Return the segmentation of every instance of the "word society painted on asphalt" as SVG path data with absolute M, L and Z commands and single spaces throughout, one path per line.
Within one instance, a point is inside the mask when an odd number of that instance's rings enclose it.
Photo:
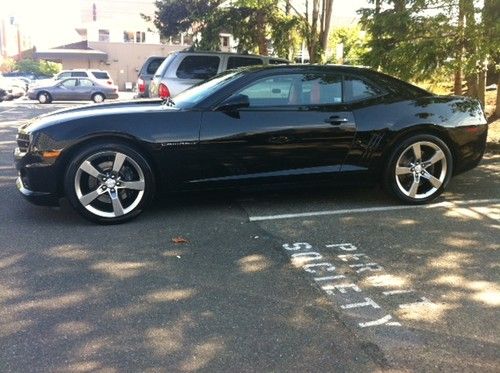
M 281 245 L 289 256 L 293 265 L 303 270 L 312 276 L 313 280 L 328 296 L 343 314 L 347 315 L 358 327 L 363 328 L 379 326 L 387 326 L 396 327 L 401 326 L 400 322 L 395 320 L 393 316 L 365 293 L 358 283 L 369 276 L 372 281 L 385 276 L 383 267 L 372 261 L 368 255 L 358 252 L 358 248 L 350 243 L 328 244 L 324 245 L 329 251 L 333 250 L 335 261 L 326 259 L 325 255 L 321 253 L 310 244 L 305 242 L 294 243 Z M 415 292 L 411 289 L 388 289 L 380 294 L 384 297 L 393 297 L 407 295 Z M 420 297 L 418 301 L 400 303 L 398 308 L 402 309 L 431 303 L 426 297 Z

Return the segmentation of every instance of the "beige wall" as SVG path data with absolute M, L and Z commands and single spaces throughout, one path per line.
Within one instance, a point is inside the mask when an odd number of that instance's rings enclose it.
M 135 84 L 137 80 L 138 72 L 147 58 L 154 55 L 162 56 L 166 56 L 168 53 L 186 48 L 186 46 L 172 46 L 160 44 L 119 43 L 93 42 L 88 41 L 88 44 L 90 48 L 108 53 L 108 61 L 104 63 L 102 62 L 94 62 L 92 68 L 98 68 L 103 70 L 107 70 L 121 91 L 125 88 L 125 82 L 131 82 Z
M 65 59 L 61 61 L 63 65 L 63 69 L 84 69 L 93 68 L 107 71 L 118 86 L 120 90 L 125 90 L 125 82 L 132 82 L 135 88 L 138 72 L 147 58 L 154 55 L 161 56 L 166 56 L 168 53 L 186 48 L 186 46 L 172 46 L 160 44 L 119 43 L 93 42 L 88 41 L 88 46 L 93 49 L 107 53 L 108 57 L 108 61 L 93 61 L 85 58 L 77 59 Z

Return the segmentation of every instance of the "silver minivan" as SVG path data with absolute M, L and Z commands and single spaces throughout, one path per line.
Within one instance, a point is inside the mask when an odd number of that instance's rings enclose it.
M 200 82 L 227 70 L 245 66 L 275 64 L 289 64 L 287 60 L 275 57 L 245 54 L 241 54 L 218 52 L 202 52 L 180 51 L 169 54 L 158 68 L 151 82 L 149 89 L 149 96 L 162 98 L 173 97 L 183 91 Z

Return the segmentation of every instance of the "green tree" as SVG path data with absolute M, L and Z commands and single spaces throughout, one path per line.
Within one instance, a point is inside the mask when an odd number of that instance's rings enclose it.
M 366 33 L 362 29 L 360 25 L 355 26 L 334 28 L 331 33 L 329 40 L 329 49 L 335 52 L 328 60 L 329 62 L 353 65 L 358 65 L 363 64 L 363 59 L 367 52 L 367 45 L 368 41 Z M 343 51 L 343 56 L 339 59 L 336 58 L 335 53 L 338 45 L 342 45 Z
M 201 37 L 196 46 L 203 49 L 220 49 L 220 32 L 231 33 L 239 42 L 238 47 L 239 51 L 257 52 L 263 55 L 268 55 L 270 46 L 281 55 L 283 53 L 287 54 L 290 43 L 294 44 L 293 34 L 298 23 L 296 17 L 287 15 L 283 8 L 282 0 L 235 0 L 229 5 L 224 1 L 185 0 L 181 1 L 173 0 L 160 0 L 156 2 L 157 10 L 153 19 L 143 15 L 146 20 L 152 21 L 163 37 L 171 37 L 183 32 L 191 31 L 195 33 L 200 33 Z
M 369 49 L 364 58 L 365 63 L 405 79 L 421 80 L 432 79 L 438 76 L 454 76 L 454 93 L 462 94 L 462 78 L 467 82 L 467 94 L 478 98 L 484 103 L 485 62 L 492 58 L 498 59 L 498 42 L 500 38 L 498 32 L 498 0 L 369 0 L 373 7 L 360 10 L 363 25 L 370 35 Z
M 14 68 L 16 70 L 40 74 L 49 75 L 51 76 L 57 73 L 61 70 L 61 64 L 49 61 L 38 61 L 31 59 L 22 59 L 24 60 L 17 61 Z

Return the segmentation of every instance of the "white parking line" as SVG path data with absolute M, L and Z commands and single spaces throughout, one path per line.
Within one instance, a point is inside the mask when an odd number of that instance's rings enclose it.
M 459 205 L 481 204 L 486 203 L 500 203 L 500 199 L 479 199 L 477 200 L 463 200 L 447 201 L 438 203 L 423 205 L 407 205 L 385 206 L 366 208 L 331 210 L 306 212 L 302 213 L 297 213 L 261 216 L 250 216 L 249 221 L 262 221 L 309 217 L 331 215 L 337 215 L 361 213 L 379 212 L 399 210 L 412 209 L 450 208 L 453 208 Z

